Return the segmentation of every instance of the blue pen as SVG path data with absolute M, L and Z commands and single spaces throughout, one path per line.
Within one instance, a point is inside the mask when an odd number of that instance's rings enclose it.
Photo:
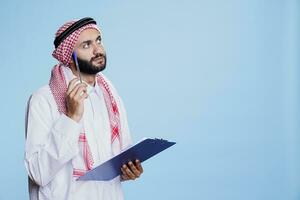
M 82 79 L 81 76 L 78 62 L 77 57 L 77 55 L 75 51 L 73 53 L 73 60 L 74 58 L 76 68 L 78 72 L 79 80 L 80 78 L 80 83 L 82 83 Z

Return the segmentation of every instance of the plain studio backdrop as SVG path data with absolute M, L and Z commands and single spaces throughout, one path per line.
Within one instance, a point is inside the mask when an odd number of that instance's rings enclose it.
M 171 199 L 176 200 L 188 199 L 219 200 L 300 200 L 299 89 L 299 17 L 300 6 L 297 0 L 205 0 L 191 1 L 153 0 L 149 1 L 135 0 L 96 1 L 60 0 L 45 1 L 31 0 L 24 1 L 2 0 L 0 4 L 1 28 L 1 65 L 1 94 L 0 103 L 1 107 L 0 200 L 28 200 L 27 177 L 23 161 L 24 153 L 24 121 L 26 102 L 32 92 L 48 82 L 51 69 L 57 62 L 52 56 L 54 35 L 59 26 L 69 20 L 90 16 L 96 19 L 103 32 L 103 40 L 108 56 L 108 66 L 104 73 L 110 78 L 122 97 L 127 109 L 130 128 L 135 142 L 144 137 L 163 138 L 176 141 L 176 145 L 144 163 L 145 172 L 139 180 L 123 183 L 126 199 L 135 200 Z

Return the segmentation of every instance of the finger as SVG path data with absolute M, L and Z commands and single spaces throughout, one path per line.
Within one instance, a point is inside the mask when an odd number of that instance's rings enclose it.
M 124 172 L 124 175 L 128 176 L 130 179 L 134 179 L 135 177 L 135 176 L 131 171 L 128 166 L 124 164 L 122 168 Z
M 81 101 L 85 99 L 89 96 L 86 90 L 85 92 L 80 95 L 79 101 Z
M 73 97 L 78 89 L 81 85 L 80 83 L 76 83 L 78 84 L 72 86 L 69 88 L 73 87 L 72 88 L 69 92 L 70 93 L 67 93 L 68 96 Z
M 133 172 L 136 177 L 138 178 L 140 176 L 140 172 L 139 171 L 134 164 L 130 161 L 128 164 L 130 168 L 131 172 Z
M 143 168 L 140 161 L 138 160 L 135 161 L 136 165 L 137 168 L 141 175 L 143 172 Z
M 126 175 L 127 177 L 126 167 L 128 166 L 124 165 L 121 167 L 122 175 Z
M 122 175 L 121 176 L 122 180 L 126 180 L 130 179 L 126 174 L 125 170 L 121 167 Z
M 123 168 L 122 166 L 121 169 L 122 175 L 125 175 L 126 173 L 124 169 Z
M 127 176 L 123 175 L 121 175 L 121 180 L 124 181 L 129 179 Z
M 125 173 L 125 175 L 129 177 L 130 179 L 134 180 L 136 177 L 135 176 L 127 166 L 128 165 L 123 165 L 123 169 Z
M 124 175 L 122 175 L 121 178 L 121 180 L 126 181 L 126 180 L 130 180 L 130 178 L 128 176 Z
M 68 94 L 72 91 L 76 84 L 75 83 L 80 79 L 76 78 L 73 78 L 75 79 L 72 79 L 69 83 L 67 91 L 67 95 Z
M 86 92 L 87 88 L 87 85 L 83 83 L 79 83 L 81 84 L 77 84 L 70 93 L 69 96 L 73 98 L 77 98 L 83 93 L 81 92 Z
M 84 100 L 85 96 L 83 96 L 87 94 L 87 88 L 83 86 L 80 86 L 75 93 L 74 98 L 74 99 L 78 99 L 78 100 L 83 98 Z
M 77 96 L 74 96 L 74 99 L 78 102 L 80 103 L 84 101 L 88 96 L 87 91 L 81 91 L 83 92 L 77 91 L 79 92 L 75 95 Z

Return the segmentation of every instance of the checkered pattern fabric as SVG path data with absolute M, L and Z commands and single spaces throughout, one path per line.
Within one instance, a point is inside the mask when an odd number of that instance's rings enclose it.
M 105 80 L 102 76 L 98 74 L 97 76 L 97 80 L 98 84 L 101 88 L 103 92 L 105 101 L 109 114 L 110 125 L 112 134 L 111 135 L 111 142 L 113 143 L 116 138 L 118 138 L 119 142 L 121 142 L 120 137 L 120 119 L 119 112 L 116 101 L 115 100 L 106 81 Z
M 93 24 L 88 24 L 80 28 L 75 31 L 62 41 L 58 47 L 54 50 L 52 54 L 54 58 L 55 58 L 61 63 L 65 65 L 67 65 L 69 64 L 71 60 L 74 47 L 77 41 L 79 36 L 82 31 L 89 28 L 93 28 L 99 31 L 100 33 L 100 30 L 97 25 Z M 77 21 L 72 21 L 65 23 L 62 27 L 61 26 L 57 32 L 56 31 L 55 37 L 59 36 L 62 32 L 63 32 L 70 26 Z
M 100 74 L 96 75 L 96 80 L 101 89 L 103 93 L 105 102 L 108 112 L 111 130 L 111 143 L 118 142 L 121 147 L 120 128 L 121 126 L 120 121 L 119 110 L 115 99 L 112 94 L 109 86 L 107 82 L 104 77 Z M 53 95 L 57 105 L 59 112 L 66 114 L 66 95 L 68 86 L 67 86 L 63 71 L 63 66 L 59 64 L 53 68 L 50 81 L 49 83 L 50 89 Z M 81 133 L 78 141 L 81 148 L 81 154 L 84 164 L 85 165 L 79 165 L 82 167 L 74 166 L 73 173 L 74 176 L 80 176 L 84 174 L 88 170 L 92 169 L 93 163 L 93 158 L 89 147 L 88 142 L 85 136 L 85 133 Z M 85 166 L 83 170 L 82 166 Z
M 64 76 L 63 71 L 59 64 L 52 69 L 52 71 L 51 76 L 49 84 L 50 88 L 58 107 L 58 111 L 61 113 L 66 113 L 66 96 L 67 88 L 66 81 Z

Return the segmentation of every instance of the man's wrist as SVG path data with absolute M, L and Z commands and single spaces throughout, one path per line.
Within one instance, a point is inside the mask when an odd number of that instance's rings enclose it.
M 72 115 L 67 113 L 66 116 L 73 120 L 74 121 L 78 123 L 80 122 L 81 118 L 81 117 L 76 115 Z

